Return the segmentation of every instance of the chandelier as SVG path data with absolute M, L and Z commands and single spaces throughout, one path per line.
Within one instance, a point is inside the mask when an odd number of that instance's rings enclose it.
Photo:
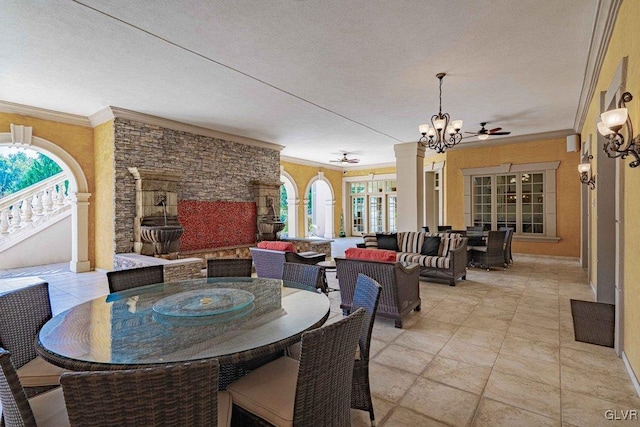
M 440 95 L 439 113 L 431 116 L 431 127 L 427 124 L 423 124 L 419 126 L 419 131 L 422 136 L 418 142 L 422 144 L 426 147 L 434 150 L 439 153 L 444 153 L 446 149 L 451 148 L 462 140 L 462 135 L 460 132 L 463 122 L 462 120 L 454 120 L 450 123 L 450 115 L 447 113 L 442 113 L 442 81 L 447 73 L 439 73 L 435 76 L 439 79 Z

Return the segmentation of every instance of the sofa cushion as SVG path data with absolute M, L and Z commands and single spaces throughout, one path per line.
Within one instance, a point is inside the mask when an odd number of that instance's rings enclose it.
M 399 250 L 401 252 L 406 252 L 420 254 L 425 237 L 425 233 L 421 232 L 398 232 Z
M 449 269 L 450 265 L 450 261 L 449 257 L 432 256 L 422 255 L 414 253 L 407 253 L 399 252 L 398 255 L 398 261 L 415 263 L 420 265 L 422 267 L 434 268 L 443 269 Z
M 350 259 L 355 259 L 368 260 L 379 261 L 396 262 L 396 252 L 390 250 L 372 249 L 352 248 L 348 248 L 345 252 L 345 258 Z
M 441 238 L 440 252 L 439 256 L 448 257 L 450 251 L 455 249 L 462 243 L 462 238 L 454 237 L 446 237 L 442 239 Z
M 425 237 L 420 253 L 421 255 L 434 256 L 438 256 L 439 251 L 441 242 L 441 238 L 436 236 Z
M 297 252 L 296 248 L 294 244 L 290 242 L 274 241 L 262 241 L 257 244 L 257 247 L 261 249 L 278 250 L 276 251 L 292 252 L 296 253 Z
M 377 248 L 380 249 L 398 251 L 398 246 L 397 235 L 396 233 L 386 234 L 379 233 L 376 234 L 377 244 Z
M 362 235 L 364 242 L 364 247 L 367 248 L 371 248 L 375 249 L 378 247 L 377 236 L 375 233 L 365 233 Z

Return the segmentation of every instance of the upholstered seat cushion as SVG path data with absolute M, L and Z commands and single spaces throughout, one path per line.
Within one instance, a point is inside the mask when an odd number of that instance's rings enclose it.
M 398 253 L 398 261 L 414 263 L 418 264 L 423 267 L 444 269 L 448 269 L 450 266 L 450 258 L 442 256 L 430 256 L 413 253 Z
M 292 252 L 296 253 L 297 252 L 296 248 L 294 244 L 290 242 L 274 241 L 262 241 L 257 244 L 257 248 L 264 249 L 275 250 L 279 251 L 288 252 Z
M 230 385 L 227 390 L 231 395 L 234 404 L 254 414 L 276 426 L 292 426 L 299 362 L 289 357 L 282 357 L 251 372 Z
M 345 250 L 345 258 L 354 259 L 380 261 L 395 262 L 397 257 L 396 251 L 376 249 L 349 248 Z
M 70 425 L 65 404 L 62 388 L 56 388 L 56 389 L 40 394 L 28 400 L 38 427 L 64 427 Z
M 47 362 L 39 356 L 20 367 L 17 371 L 18 376 L 23 387 L 34 387 L 54 385 L 59 385 L 59 377 L 65 370 Z
M 224 391 L 219 391 L 217 397 L 218 409 L 217 413 L 218 417 L 218 427 L 228 426 L 227 427 L 231 425 L 232 405 L 232 400 L 231 396 L 228 392 Z

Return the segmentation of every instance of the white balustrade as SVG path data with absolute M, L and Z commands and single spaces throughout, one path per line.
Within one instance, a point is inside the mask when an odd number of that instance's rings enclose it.
M 70 206 L 70 199 L 67 192 L 68 186 L 65 172 L 56 175 L 10 195 L 0 199 L 0 242 L 9 239 L 22 229 L 35 227 L 57 216 L 58 213 Z

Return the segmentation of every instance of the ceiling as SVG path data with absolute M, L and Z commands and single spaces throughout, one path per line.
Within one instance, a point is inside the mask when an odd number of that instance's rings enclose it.
M 89 116 L 110 105 L 285 146 L 281 155 L 330 164 L 343 150 L 362 160 L 358 166 L 395 162 L 393 144 L 418 140 L 418 124 L 425 123 L 438 111 L 438 72 L 447 72 L 442 89 L 442 109 L 456 119 L 464 120 L 463 131 L 478 131 L 480 122 L 489 122 L 487 128 L 502 127 L 514 136 L 573 129 L 587 65 L 598 0 L 402 0 L 268 0 L 236 0 L 205 2 L 198 0 L 83 0 L 3 1 L 0 30 L 3 53 L 0 62 L 0 100 L 85 116 Z

